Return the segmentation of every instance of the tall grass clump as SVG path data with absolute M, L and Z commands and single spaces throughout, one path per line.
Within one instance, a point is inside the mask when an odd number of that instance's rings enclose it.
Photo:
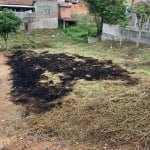
M 83 15 L 85 16 L 79 15 L 75 15 L 77 16 L 74 16 L 78 21 L 77 25 L 71 26 L 65 29 L 64 32 L 66 35 L 70 36 L 75 40 L 82 41 L 86 41 L 88 36 L 96 36 L 96 25 L 93 21 L 93 18 L 91 16 Z

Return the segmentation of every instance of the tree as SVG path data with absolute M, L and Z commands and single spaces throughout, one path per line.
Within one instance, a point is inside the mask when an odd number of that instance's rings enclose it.
M 134 5 L 133 8 L 133 12 L 136 14 L 138 22 L 137 21 L 138 31 L 139 29 L 138 36 L 136 46 L 137 47 L 138 47 L 140 42 L 141 36 L 142 31 L 143 27 L 150 17 L 150 5 L 146 3 L 138 3 Z
M 3 9 L 3 10 L 0 14 L 0 35 L 4 40 L 5 48 L 8 52 L 8 42 L 7 44 L 8 38 L 10 33 L 17 33 L 17 31 L 22 22 L 20 18 L 17 16 L 11 11 L 7 9 Z
M 125 19 L 126 21 L 125 9 L 126 11 L 125 0 L 84 0 L 87 2 L 89 9 L 90 12 L 94 15 L 96 24 L 97 26 L 97 35 L 100 36 L 100 40 L 101 38 L 103 26 L 103 23 L 115 24 L 119 24 L 121 22 Z

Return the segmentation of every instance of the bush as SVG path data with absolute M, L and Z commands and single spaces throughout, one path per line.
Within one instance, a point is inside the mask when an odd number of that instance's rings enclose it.
M 64 32 L 67 34 L 65 35 L 71 36 L 76 40 L 82 41 L 86 41 L 88 36 L 96 36 L 96 25 L 92 22 L 87 19 L 87 18 L 83 18 L 85 19 L 82 19 L 78 22 L 80 22 L 78 25 L 69 27 L 64 30 Z

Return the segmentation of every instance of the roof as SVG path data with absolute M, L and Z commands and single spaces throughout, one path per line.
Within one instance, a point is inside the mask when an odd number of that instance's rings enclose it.
M 29 6 L 33 5 L 34 0 L 0 0 L 0 4 L 3 5 L 25 5 Z

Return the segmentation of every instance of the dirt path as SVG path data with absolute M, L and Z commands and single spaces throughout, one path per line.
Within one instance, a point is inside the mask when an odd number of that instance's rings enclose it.
M 0 53 L 0 149 L 1 149 L 6 145 L 10 143 L 14 137 L 14 132 L 16 132 L 14 128 L 15 128 L 15 123 L 21 119 L 20 107 L 13 104 L 10 100 L 10 95 L 9 93 L 11 89 L 11 85 L 10 74 L 11 70 L 9 66 L 5 63 L 7 63 L 7 57 L 2 53 Z

